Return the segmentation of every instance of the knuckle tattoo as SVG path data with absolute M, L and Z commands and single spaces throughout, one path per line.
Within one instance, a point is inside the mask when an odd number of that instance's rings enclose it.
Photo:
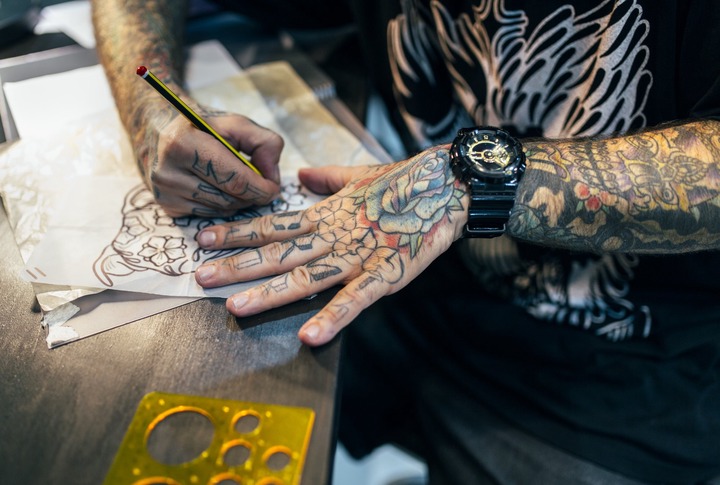
M 287 251 L 288 251 L 287 246 L 284 242 L 274 242 L 267 245 L 263 248 L 263 253 L 264 251 L 266 257 L 266 261 L 274 264 L 278 264 L 282 262 L 284 258 Z
M 288 275 L 290 280 L 295 284 L 299 286 L 304 287 L 311 286 L 315 280 L 312 275 L 312 274 L 308 268 L 304 266 L 298 266 L 293 268 Z

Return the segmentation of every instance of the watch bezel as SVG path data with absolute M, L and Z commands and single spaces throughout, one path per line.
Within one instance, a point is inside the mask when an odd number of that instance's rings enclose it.
M 450 154 L 451 161 L 462 180 L 467 181 L 472 178 L 492 183 L 508 183 L 517 182 L 524 171 L 525 161 L 525 156 L 520 142 L 503 129 L 491 127 L 475 127 L 460 129 L 451 147 Z M 504 167 L 488 165 L 476 160 L 469 152 L 473 139 L 483 137 L 497 147 L 502 147 L 507 154 L 508 162 Z

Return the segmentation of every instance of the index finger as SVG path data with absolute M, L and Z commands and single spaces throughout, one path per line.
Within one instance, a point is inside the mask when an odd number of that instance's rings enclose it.
M 314 228 L 315 224 L 305 216 L 305 211 L 293 211 L 230 222 L 207 227 L 200 232 L 197 237 L 198 242 L 203 249 L 221 249 L 243 247 L 258 247 L 273 242 L 308 233 Z

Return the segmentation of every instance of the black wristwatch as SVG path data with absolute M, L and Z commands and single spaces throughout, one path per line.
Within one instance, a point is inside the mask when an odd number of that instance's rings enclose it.
M 504 130 L 493 127 L 474 127 L 459 130 L 450 150 L 450 163 L 455 174 L 468 185 L 471 197 L 468 215 L 468 221 L 464 231 L 464 237 L 497 237 L 504 233 L 515 200 L 518 183 L 525 169 L 525 156 L 521 143 Z

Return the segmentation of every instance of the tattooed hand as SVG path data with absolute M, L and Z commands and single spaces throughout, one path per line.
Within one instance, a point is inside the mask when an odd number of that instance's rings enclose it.
M 338 284 L 345 285 L 326 306 L 301 328 L 298 336 L 308 345 L 319 345 L 327 342 L 365 308 L 385 295 L 392 294 L 405 286 L 460 237 L 467 218 L 468 196 L 464 186 L 454 176 L 449 166 L 447 146 L 426 151 L 408 160 L 388 165 L 352 168 L 326 167 L 300 171 L 300 180 L 311 190 L 322 193 L 338 192 L 307 210 L 234 222 L 205 229 L 197 237 L 203 248 L 253 247 L 257 249 L 203 265 L 196 271 L 196 279 L 203 287 L 213 287 L 275 275 L 279 275 L 264 284 L 228 298 L 227 309 L 236 316 L 247 316 L 303 298 Z
M 170 216 L 193 215 L 212 217 L 230 215 L 242 208 L 269 203 L 280 193 L 278 164 L 283 142 L 280 136 L 242 116 L 208 111 L 196 105 L 182 88 L 183 34 L 187 15 L 187 3 L 170 0 L 93 0 L 92 15 L 98 54 L 114 96 L 120 117 L 129 134 L 136 153 L 140 170 L 158 202 Z M 251 157 L 251 162 L 263 173 L 262 178 L 247 167 L 219 142 L 209 135 L 196 129 L 166 101 L 134 75 L 134 66 L 145 65 L 172 90 L 184 100 L 233 146 Z
M 256 124 L 243 116 L 199 110 L 204 119 L 234 146 L 251 157 L 253 164 L 264 174 L 262 178 L 247 167 L 219 142 L 209 135 L 195 128 L 169 105 L 153 104 L 154 110 L 144 109 L 145 117 L 137 122 L 142 126 L 134 132 L 141 134 L 135 137 L 136 150 L 146 182 L 153 192 L 157 201 L 170 216 L 193 215 L 211 217 L 231 215 L 240 209 L 255 205 L 263 205 L 272 201 L 279 193 L 280 177 L 278 163 L 283 144 L 282 138 L 277 134 Z

